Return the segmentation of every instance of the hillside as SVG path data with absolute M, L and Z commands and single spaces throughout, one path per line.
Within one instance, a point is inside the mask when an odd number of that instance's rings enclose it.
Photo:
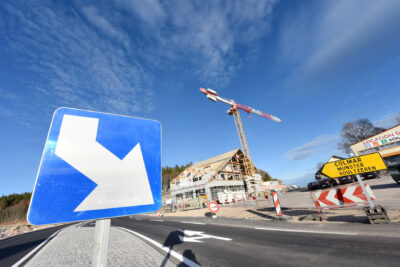
M 166 166 L 162 168 L 162 188 L 163 192 L 165 192 L 169 190 L 169 186 L 172 179 L 176 177 L 187 168 L 188 168 L 193 165 L 192 164 L 191 162 L 189 163 L 181 166 L 175 165 L 174 167 Z
M 21 194 L 13 194 L 6 196 L 0 196 L 0 224 L 13 223 L 19 221 L 26 221 L 26 216 L 28 209 L 31 196 L 31 193 L 26 192 Z

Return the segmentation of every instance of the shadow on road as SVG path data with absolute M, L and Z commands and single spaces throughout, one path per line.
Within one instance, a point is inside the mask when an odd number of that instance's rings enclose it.
M 30 242 L 16 245 L 12 246 L 9 246 L 4 248 L 0 248 L 0 260 L 6 258 L 23 251 L 33 248 L 37 246 L 45 240 L 45 237 L 44 239 L 40 239 L 35 241 Z
M 316 214 L 318 213 L 314 210 L 308 209 L 293 209 L 282 207 L 281 208 L 281 209 L 284 215 L 291 216 L 306 216 L 312 214 Z M 274 219 L 275 217 L 272 216 L 264 213 L 262 212 L 270 212 L 275 213 L 275 209 L 273 208 L 259 208 L 261 209 L 253 210 L 250 209 L 246 210 L 246 211 L 257 215 L 261 217 L 270 219 Z
M 275 217 L 271 216 L 261 212 L 255 210 L 247 209 L 246 211 L 253 214 L 258 215 L 260 217 L 266 218 L 268 219 L 275 220 Z
M 198 264 L 200 264 L 197 261 L 195 254 L 192 252 L 193 251 L 189 249 L 184 251 L 183 256 Z M 184 267 L 189 266 L 183 262 L 179 264 L 178 267 Z
M 342 222 L 353 223 L 357 223 L 370 224 L 370 223 L 367 216 L 366 215 L 364 216 L 346 215 L 334 216 L 327 214 L 327 221 L 336 222 Z
M 309 209 L 288 209 L 284 211 L 285 215 L 292 216 L 298 216 L 314 214 L 318 214 L 317 211 Z
M 394 183 L 386 184 L 374 185 L 370 185 L 371 189 L 381 189 L 396 188 L 400 188 L 400 187 L 397 183 L 393 182 Z
M 166 255 L 161 264 L 161 267 L 165 267 L 171 255 L 171 252 L 176 245 L 183 244 L 179 236 L 183 236 L 183 233 L 179 231 L 172 231 L 168 236 L 164 242 L 163 246 L 169 248 L 168 254 Z M 183 256 L 198 264 L 199 264 L 196 259 L 196 257 L 192 250 L 189 249 L 184 251 Z M 182 262 L 178 266 L 182 267 L 185 266 L 189 266 Z
M 369 220 L 368 220 L 367 216 L 359 215 L 338 215 L 332 212 L 323 212 L 327 217 L 326 221 L 335 222 L 343 222 L 356 223 L 369 224 Z M 302 222 L 308 215 L 318 214 L 316 210 L 308 209 L 298 209 L 282 208 L 283 214 L 287 216 L 299 216 L 299 218 Z M 268 212 L 275 212 L 274 208 L 264 208 L 255 210 L 249 209 L 245 211 L 259 216 L 260 217 L 272 220 L 276 219 L 275 217 L 265 213 Z

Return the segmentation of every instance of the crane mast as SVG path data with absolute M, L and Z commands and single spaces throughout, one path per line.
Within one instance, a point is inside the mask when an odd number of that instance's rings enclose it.
M 252 176 L 255 172 L 255 168 L 250 155 L 250 151 L 248 145 L 243 126 L 240 116 L 239 112 L 236 107 L 232 107 L 229 111 L 228 109 L 228 114 L 229 114 L 233 115 L 238 133 L 242 149 L 246 157 L 244 157 L 244 162 L 246 173 L 246 174 Z
M 211 89 L 200 88 L 200 91 L 204 93 L 207 98 L 215 102 L 219 101 L 227 104 L 232 107 L 226 112 L 230 115 L 233 115 L 238 133 L 242 149 L 246 157 L 244 157 L 244 162 L 246 174 L 252 176 L 255 172 L 255 168 L 251 158 L 249 149 L 242 122 L 240 116 L 238 109 L 244 110 L 249 114 L 255 114 L 265 118 L 267 118 L 277 122 L 281 122 L 281 119 L 274 116 L 255 109 L 238 103 L 233 100 L 223 98 L 218 96 L 217 92 Z

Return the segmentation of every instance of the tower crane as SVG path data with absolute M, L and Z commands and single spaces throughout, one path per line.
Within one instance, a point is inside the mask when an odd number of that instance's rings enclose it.
M 251 176 L 255 173 L 255 168 L 251 158 L 246 137 L 244 131 L 242 122 L 239 113 L 238 109 L 243 110 L 249 114 L 255 114 L 265 118 L 267 118 L 277 122 L 282 122 L 282 120 L 274 116 L 255 109 L 238 103 L 233 100 L 228 99 L 218 96 L 217 92 L 211 89 L 200 88 L 200 91 L 205 94 L 208 99 L 215 102 L 219 101 L 229 105 L 232 107 L 227 111 L 227 115 L 233 115 L 238 133 L 242 149 L 245 155 L 246 156 L 244 160 L 245 168 L 246 173 Z

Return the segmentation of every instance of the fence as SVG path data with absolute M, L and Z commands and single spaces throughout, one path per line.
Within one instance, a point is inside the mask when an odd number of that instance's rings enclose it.
M 184 201 L 180 201 L 173 203 L 169 204 L 163 203 L 163 209 L 164 213 L 172 212 L 183 211 L 194 209 L 198 209 L 203 208 L 207 206 L 205 199 L 201 197 L 198 197 L 198 198 L 186 200 Z

